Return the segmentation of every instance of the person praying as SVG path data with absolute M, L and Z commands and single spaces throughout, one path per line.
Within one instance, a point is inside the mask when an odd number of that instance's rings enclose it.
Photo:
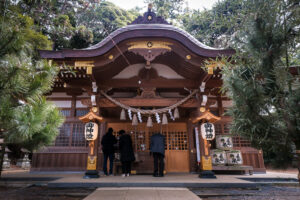
M 131 164 L 135 159 L 135 158 L 132 145 L 132 140 L 129 134 L 126 134 L 124 130 L 120 130 L 119 133 L 120 138 L 119 140 L 119 144 L 120 158 L 122 165 L 122 177 L 125 177 L 130 175 L 131 169 Z
M 153 156 L 154 160 L 154 171 L 153 176 L 156 177 L 163 177 L 164 175 L 164 164 L 165 146 L 165 138 L 161 133 L 157 133 L 151 136 L 150 150 L 150 152 Z
M 111 128 L 109 128 L 107 133 L 103 136 L 101 142 L 103 154 L 104 161 L 103 162 L 103 170 L 105 175 L 111 175 L 113 174 L 113 168 L 114 152 L 115 154 L 114 148 L 114 144 L 118 143 L 116 137 L 111 133 L 113 133 L 113 129 Z M 107 161 L 109 157 L 110 166 L 109 170 L 109 174 L 108 174 L 107 169 Z

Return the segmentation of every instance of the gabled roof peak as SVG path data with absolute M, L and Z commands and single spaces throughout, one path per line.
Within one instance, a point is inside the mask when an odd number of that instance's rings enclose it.
M 160 16 L 156 16 L 156 15 L 152 10 L 152 4 L 149 4 L 148 7 L 148 11 L 144 13 L 144 15 L 137 18 L 131 23 L 128 25 L 137 24 L 171 24 L 167 22 L 164 18 Z

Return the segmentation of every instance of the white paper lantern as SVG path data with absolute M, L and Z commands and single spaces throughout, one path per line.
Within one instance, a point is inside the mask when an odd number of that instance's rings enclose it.
M 98 135 L 98 124 L 93 122 L 89 122 L 85 124 L 85 139 L 88 140 L 96 140 Z
M 215 137 L 215 129 L 213 124 L 211 123 L 203 123 L 201 126 L 201 134 L 203 139 L 208 140 L 213 140 Z

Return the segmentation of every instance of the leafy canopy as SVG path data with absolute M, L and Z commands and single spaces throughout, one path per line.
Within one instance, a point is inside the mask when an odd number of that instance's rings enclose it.
M 297 149 L 300 149 L 300 88 L 299 75 L 292 75 L 290 70 L 291 64 L 290 56 L 299 51 L 299 40 L 300 34 L 299 29 L 300 11 L 299 2 L 291 0 L 286 1 L 276 0 L 272 1 L 254 0 L 244 1 L 243 9 L 244 11 L 244 17 L 242 23 L 242 27 L 236 34 L 233 42 L 238 52 L 233 59 L 233 64 L 229 64 L 223 69 L 224 83 L 224 89 L 233 102 L 233 107 L 229 110 L 229 114 L 233 117 L 232 130 L 233 132 L 249 139 L 255 147 L 263 149 L 265 154 L 265 161 L 270 161 L 272 165 L 283 166 L 290 163 L 292 155 L 292 147 L 295 145 Z

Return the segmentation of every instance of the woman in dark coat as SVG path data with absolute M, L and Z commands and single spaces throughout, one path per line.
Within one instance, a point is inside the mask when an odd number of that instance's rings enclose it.
M 132 141 L 130 135 L 125 133 L 125 131 L 124 130 L 120 130 L 119 133 L 120 136 L 119 143 L 120 158 L 122 165 L 122 169 L 123 177 L 128 176 L 130 176 L 129 175 L 131 171 L 131 161 L 132 163 L 135 159 L 132 145 Z

